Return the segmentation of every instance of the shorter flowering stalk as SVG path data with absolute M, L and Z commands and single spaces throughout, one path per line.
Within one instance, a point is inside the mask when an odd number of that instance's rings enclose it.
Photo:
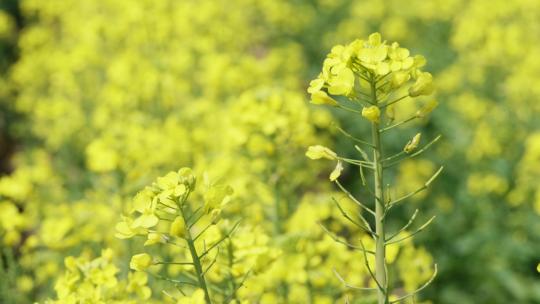
M 217 301 L 210 292 L 211 287 L 217 289 L 221 295 L 227 292 L 218 289 L 228 284 L 218 284 L 212 287 L 207 278 L 207 274 L 216 263 L 220 252 L 219 248 L 225 240 L 229 239 L 238 226 L 239 221 L 223 234 L 216 227 L 221 218 L 221 209 L 229 201 L 232 194 L 232 189 L 226 185 L 206 183 L 205 191 L 201 195 L 204 201 L 204 205 L 196 206 L 189 203 L 188 199 L 196 189 L 196 180 L 190 168 L 183 168 L 176 172 L 171 172 L 164 176 L 157 179 L 155 183 L 138 193 L 134 200 L 134 207 L 132 213 L 136 214 L 136 218 L 126 217 L 116 226 L 117 232 L 116 236 L 120 238 L 130 238 L 136 236 L 146 237 L 145 247 L 157 244 L 171 244 L 184 250 L 184 255 L 191 257 L 191 261 L 159 261 L 147 253 L 141 253 L 133 256 L 130 263 L 130 268 L 136 271 L 147 272 L 160 279 L 173 283 L 184 294 L 182 287 L 186 284 L 197 288 L 190 297 L 189 301 L 197 299 L 206 303 L 211 304 Z M 148 269 L 155 265 L 178 265 L 186 267 L 187 271 L 183 273 L 183 277 L 190 280 L 178 280 L 158 275 L 153 275 Z M 214 233 L 213 241 L 209 243 L 204 239 L 205 235 Z M 158 227 L 168 227 L 167 231 L 160 231 Z M 211 252 L 215 252 L 214 258 L 209 258 Z M 219 233 L 221 237 L 214 237 Z M 176 300 L 181 301 L 170 294 Z

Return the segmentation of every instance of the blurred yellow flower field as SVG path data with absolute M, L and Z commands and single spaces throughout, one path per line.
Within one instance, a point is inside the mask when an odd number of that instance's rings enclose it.
M 321 0 L 100 0 L 0 0 L 0 303 L 443 303 L 540 303 L 540 51 L 540 0 L 435 0 L 431 1 Z

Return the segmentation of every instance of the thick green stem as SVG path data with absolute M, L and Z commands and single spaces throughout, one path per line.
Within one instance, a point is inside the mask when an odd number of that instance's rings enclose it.
M 382 165 L 383 153 L 381 144 L 380 131 L 379 133 L 380 126 L 379 122 L 372 122 L 372 129 L 373 153 L 374 173 L 375 203 L 375 217 L 376 239 L 375 258 L 376 262 L 375 269 L 375 276 L 379 284 L 382 288 L 378 289 L 378 304 L 388 304 L 388 296 L 387 279 L 385 253 L 385 237 L 384 216 L 385 210 L 384 201 L 383 167 Z M 377 104 L 376 83 L 374 77 L 370 80 L 371 86 L 371 93 L 372 101 Z
M 187 241 L 190 252 L 193 259 L 193 262 L 197 277 L 199 284 L 205 295 L 205 300 L 207 304 L 211 304 L 212 302 L 210 296 L 204 276 L 204 274 L 201 263 L 196 250 L 194 242 L 188 232 L 188 237 Z

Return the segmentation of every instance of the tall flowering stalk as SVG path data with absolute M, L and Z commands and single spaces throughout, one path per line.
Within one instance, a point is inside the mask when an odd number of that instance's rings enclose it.
M 393 207 L 427 188 L 442 171 L 442 166 L 417 190 L 398 198 L 392 198 L 390 184 L 385 185 L 385 172 L 393 166 L 406 159 L 418 156 L 439 139 L 439 136 L 418 150 L 422 134 L 418 133 L 405 144 L 402 152 L 389 156 L 385 155 L 383 140 L 384 133 L 417 119 L 422 119 L 438 105 L 435 101 L 427 102 L 412 116 L 396 123 L 393 109 L 396 104 L 416 97 L 430 95 L 433 91 L 432 75 L 421 70 L 427 61 L 421 56 L 411 57 L 409 50 L 400 47 L 398 43 L 387 44 L 378 33 L 374 33 L 366 40 L 356 40 L 346 46 L 340 45 L 335 46 L 325 60 L 321 74 L 310 83 L 308 91 L 311 95 L 311 103 L 335 107 L 361 116 L 368 121 L 371 129 L 371 141 L 365 141 L 338 127 L 339 131 L 346 137 L 357 143 L 355 147 L 361 157 L 360 159 L 352 159 L 339 156 L 336 152 L 319 145 L 309 147 L 306 155 L 312 159 L 327 159 L 336 161 L 336 166 L 329 178 L 363 211 L 353 216 L 344 211 L 337 200 L 333 200 L 346 219 L 362 229 L 372 237 L 375 243 L 375 250 L 368 250 L 360 239 L 360 246 L 345 243 L 351 248 L 362 252 L 365 263 L 376 287 L 353 287 L 337 274 L 347 287 L 359 290 L 370 290 L 377 292 L 378 304 L 396 303 L 413 296 L 430 284 L 436 274 L 436 264 L 432 277 L 423 285 L 412 293 L 401 295 L 394 295 L 389 284 L 386 257 L 386 247 L 391 244 L 398 243 L 413 236 L 426 228 L 432 221 L 434 217 L 412 232 L 406 232 L 417 216 L 417 209 L 405 226 L 391 234 L 387 231 L 385 223 Z M 373 205 L 365 204 L 363 199 L 358 199 L 340 183 L 339 178 L 343 169 L 344 162 L 358 167 L 362 184 L 372 197 Z M 372 173 L 374 183 L 370 184 L 366 178 L 365 169 Z M 375 256 L 375 266 L 373 270 L 368 260 L 368 255 Z M 372 150 L 371 158 L 362 146 Z M 368 212 L 372 217 L 371 222 L 363 215 Z M 339 101 L 331 96 L 345 96 Z

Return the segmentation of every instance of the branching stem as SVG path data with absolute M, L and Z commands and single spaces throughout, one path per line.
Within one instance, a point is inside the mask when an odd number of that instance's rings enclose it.
M 401 97 L 400 97 L 381 106 L 379 107 L 384 108 L 385 108 L 402 100 L 408 97 L 409 97 L 409 95 L 405 95 Z
M 335 127 L 343 134 L 347 137 L 357 142 L 367 145 L 371 147 L 373 147 L 372 143 L 367 142 L 357 138 L 352 135 L 340 127 L 338 126 Z
M 384 128 L 380 129 L 379 132 L 382 132 L 380 133 L 387 131 L 404 124 L 413 120 L 419 117 L 416 116 L 413 116 L 409 118 L 394 124 Z

